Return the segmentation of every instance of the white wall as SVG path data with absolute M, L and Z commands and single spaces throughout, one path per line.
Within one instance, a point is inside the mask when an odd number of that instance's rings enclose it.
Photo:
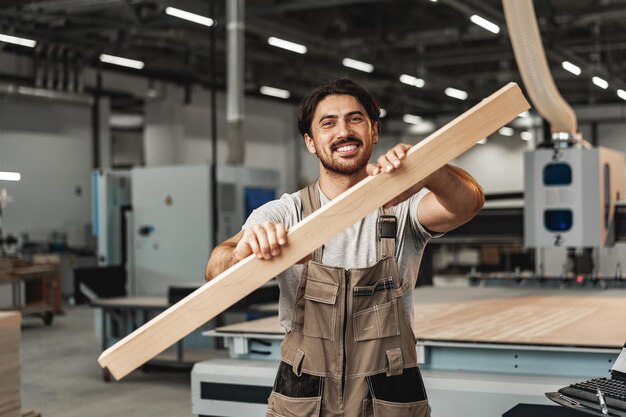
M 90 174 L 92 160 L 91 108 L 86 105 L 67 104 L 44 100 L 36 100 L 13 97 L 0 98 L 0 170 L 21 172 L 22 178 L 20 182 L 0 182 L 0 187 L 6 189 L 13 200 L 3 212 L 3 230 L 15 234 L 28 233 L 33 240 L 46 240 L 51 232 L 55 231 L 67 233 L 70 245 L 85 245 L 88 234 L 88 224 L 90 220 Z M 82 188 L 82 193 L 77 196 L 76 187 Z
M 194 91 L 191 102 L 186 105 L 183 101 L 183 91 L 179 88 L 168 86 L 166 96 L 148 101 L 146 105 L 146 120 L 144 141 L 146 153 L 146 166 L 207 163 L 212 161 L 211 140 L 211 118 L 210 93 L 204 90 Z M 245 101 L 245 119 L 244 123 L 245 153 L 244 166 L 278 170 L 282 176 L 279 193 L 295 191 L 297 185 L 297 162 L 295 146 L 298 142 L 295 117 L 295 106 L 271 100 L 265 100 L 247 97 Z M 217 95 L 218 144 L 217 149 L 217 164 L 224 165 L 227 159 L 227 126 L 225 120 L 225 96 L 221 93 Z

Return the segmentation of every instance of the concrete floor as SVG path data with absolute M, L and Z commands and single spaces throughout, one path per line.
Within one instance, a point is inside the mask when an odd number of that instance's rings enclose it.
M 94 332 L 94 311 L 86 306 L 66 307 L 65 314 L 55 316 L 52 326 L 44 326 L 40 319 L 26 316 L 23 320 L 21 349 L 22 377 L 21 392 L 23 409 L 37 411 L 44 417 L 98 417 L 102 416 L 147 417 L 192 417 L 191 405 L 190 372 L 167 373 L 154 371 L 147 373 L 135 371 L 120 382 L 104 383 L 97 359 L 101 352 L 99 341 Z

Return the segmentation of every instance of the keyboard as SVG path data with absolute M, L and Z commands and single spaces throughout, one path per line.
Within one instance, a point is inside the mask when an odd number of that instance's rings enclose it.
M 614 408 L 626 411 L 626 383 L 619 380 L 604 378 L 595 378 L 587 381 L 576 383 L 564 388 L 560 389 L 559 393 L 572 398 L 598 404 L 597 391 L 597 387 L 601 390 L 605 396 L 605 400 L 609 409 Z

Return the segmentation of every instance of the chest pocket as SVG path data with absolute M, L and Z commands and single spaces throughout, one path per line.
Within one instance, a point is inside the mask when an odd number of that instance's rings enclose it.
M 403 312 L 400 296 L 408 289 L 408 281 L 405 280 L 399 288 L 396 288 L 392 276 L 378 280 L 374 285 L 354 287 L 353 292 L 353 331 L 355 341 L 361 341 L 396 336 L 400 335 L 400 316 Z
M 333 341 L 337 339 L 337 325 L 338 317 L 337 300 L 339 285 L 318 280 L 308 277 L 304 294 L 305 304 L 304 308 L 305 312 L 304 316 L 303 333 L 306 336 L 331 340 Z

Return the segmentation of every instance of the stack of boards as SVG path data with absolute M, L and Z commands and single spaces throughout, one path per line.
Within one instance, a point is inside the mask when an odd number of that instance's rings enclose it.
M 20 361 L 19 357 L 20 341 L 21 314 L 17 312 L 0 312 L 0 417 L 21 417 L 20 382 Z

